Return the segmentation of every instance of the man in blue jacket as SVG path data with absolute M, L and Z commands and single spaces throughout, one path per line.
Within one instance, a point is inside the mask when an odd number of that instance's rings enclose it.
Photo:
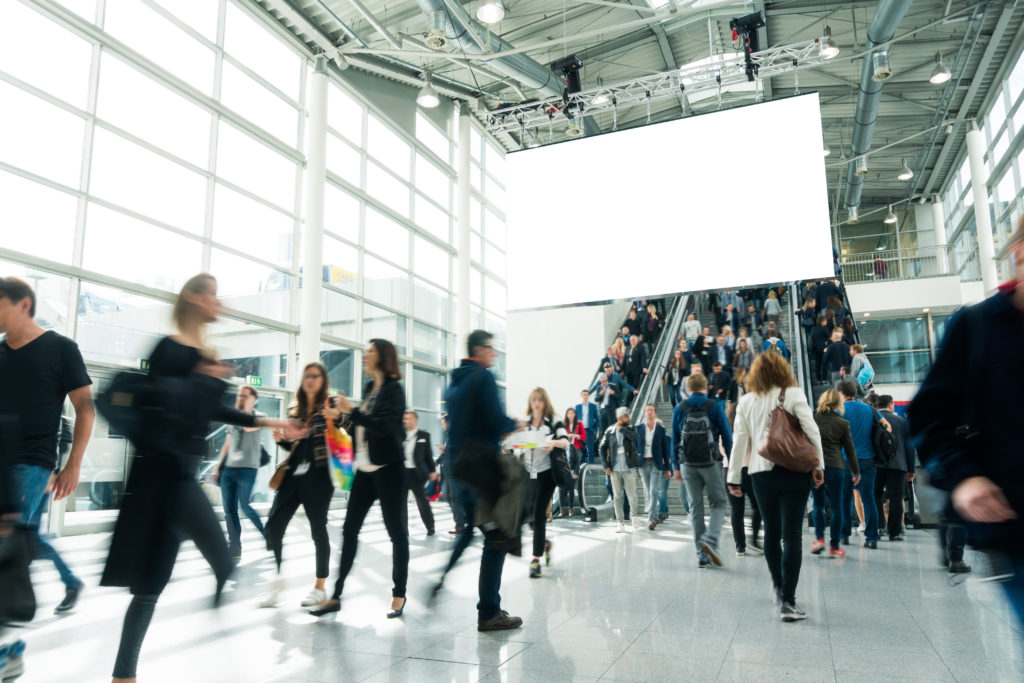
M 595 404 L 590 402 L 590 392 L 586 388 L 580 392 L 581 403 L 575 405 L 575 410 L 577 417 L 583 425 L 586 433 L 586 442 L 583 460 L 588 463 L 594 462 L 596 437 L 599 432 L 600 424 L 599 407 Z
M 445 396 L 449 426 L 446 451 L 454 465 L 460 457 L 473 457 L 473 451 L 462 452 L 469 441 L 478 442 L 497 450 L 502 437 L 522 426 L 522 422 L 508 417 L 499 397 L 494 375 L 486 369 L 492 365 L 496 355 L 491 342 L 492 334 L 482 330 L 475 330 L 469 336 L 467 345 L 470 358 L 463 359 L 460 366 L 452 371 L 451 380 Z M 510 616 L 501 609 L 499 592 L 506 550 L 485 532 L 479 579 L 478 631 L 506 630 L 517 628 L 522 625 L 522 618 Z M 471 540 L 478 496 L 466 485 L 459 485 L 456 494 L 467 526 L 459 535 L 445 574 L 452 568 Z M 440 582 L 435 589 L 435 595 L 440 586 Z
M 649 403 L 645 408 L 644 419 L 638 427 L 638 449 L 641 459 L 640 474 L 644 485 L 646 510 L 648 514 L 648 526 L 651 531 L 661 522 L 659 518 L 660 498 L 662 487 L 662 482 L 672 476 L 673 467 L 668 452 L 668 439 L 664 425 L 658 420 L 655 405 Z
M 719 444 L 729 453 L 732 449 L 732 434 L 721 402 L 711 400 L 706 396 L 707 380 L 703 375 L 691 374 L 687 380 L 687 387 L 691 394 L 688 400 L 678 403 L 673 412 L 672 427 L 672 453 L 679 464 L 676 474 L 677 480 L 685 482 L 699 567 L 722 566 L 722 561 L 717 552 L 718 542 L 728 505 L 722 465 L 723 456 Z M 703 499 L 706 491 L 711 510 L 709 526 L 705 526 Z
M 952 505 L 968 526 L 968 540 L 974 547 L 1003 554 L 1009 563 L 1002 586 L 1019 619 L 1024 620 L 1024 522 L 1024 453 L 1021 446 L 1020 420 L 1024 412 L 1024 394 L 1020 389 L 1024 374 L 1024 358 L 1019 341 L 1024 337 L 1024 219 L 1008 241 L 1007 253 L 1015 268 L 1016 278 L 1000 286 L 995 294 L 974 307 L 961 310 L 950 319 L 939 354 L 909 409 L 911 433 L 918 439 L 918 454 L 934 486 L 950 492 Z
M 872 426 L 876 420 L 887 425 L 875 409 L 868 405 L 857 401 L 857 386 L 851 381 L 839 382 L 838 389 L 845 399 L 843 416 L 850 424 L 851 435 L 860 469 L 861 480 L 851 488 L 859 491 L 865 514 L 865 540 L 864 547 L 877 550 L 877 543 L 879 539 L 878 512 L 875 501 L 875 481 L 877 473 L 875 459 L 875 453 L 872 440 Z
M 601 419 L 600 434 L 616 422 L 614 415 L 616 407 L 628 405 L 630 397 L 636 393 L 634 387 L 630 385 L 617 373 L 613 369 L 610 363 L 606 362 L 603 366 L 603 373 L 599 374 L 598 380 L 590 390 L 599 406 Z

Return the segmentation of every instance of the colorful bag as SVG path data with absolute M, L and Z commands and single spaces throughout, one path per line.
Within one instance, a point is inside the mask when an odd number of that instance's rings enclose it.
M 344 428 L 336 427 L 331 419 L 328 419 L 325 437 L 328 454 L 328 463 L 330 478 L 335 487 L 343 491 L 350 491 L 354 477 L 354 453 L 352 439 Z

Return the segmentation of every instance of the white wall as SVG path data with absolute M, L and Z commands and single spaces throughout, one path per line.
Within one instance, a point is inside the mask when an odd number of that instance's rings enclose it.
M 616 303 L 600 306 L 572 307 L 534 311 L 511 311 L 508 316 L 507 347 L 507 410 L 511 415 L 522 416 L 530 390 L 538 386 L 546 389 L 559 416 L 563 415 L 567 407 L 578 403 L 580 390 L 591 380 L 612 337 L 616 325 L 624 319 L 629 303 Z
M 847 284 L 847 290 L 852 310 L 859 317 L 865 312 L 920 310 L 924 308 L 957 307 L 963 304 L 961 283 L 958 276 L 926 278 L 915 280 L 884 281 L 876 283 L 856 284 Z

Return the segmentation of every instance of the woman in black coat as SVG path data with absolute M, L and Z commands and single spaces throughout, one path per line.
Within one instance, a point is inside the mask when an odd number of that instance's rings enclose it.
M 170 578 L 181 541 L 190 537 L 214 570 L 217 582 L 215 603 L 234 566 L 222 531 L 209 502 L 196 481 L 196 473 L 206 446 L 204 438 L 211 420 L 247 427 L 278 427 L 292 433 L 297 425 L 289 421 L 260 417 L 222 406 L 220 401 L 227 385 L 222 379 L 230 374 L 231 366 L 213 361 L 203 342 L 206 324 L 216 321 L 222 306 L 216 294 L 216 280 L 208 274 L 199 274 L 186 283 L 172 311 L 180 334 L 160 340 L 149 359 L 155 410 L 143 418 L 143 437 L 136 440 L 136 451 L 100 585 L 128 587 L 133 597 L 126 613 L 112 681 L 135 680 L 139 653 L 158 599 Z
M 358 543 L 358 534 L 373 503 L 378 499 L 393 551 L 393 593 L 388 619 L 401 616 L 405 607 L 409 554 L 405 469 L 403 416 L 406 406 L 396 348 L 387 340 L 373 339 L 363 355 L 364 373 L 372 379 L 363 388 L 363 400 L 360 408 L 354 408 L 344 393 L 340 394 L 337 409 L 325 408 L 325 415 L 336 421 L 340 415 L 348 415 L 354 429 L 355 475 L 349 496 L 345 520 L 343 524 L 340 569 L 333 596 L 308 613 L 319 616 L 339 611 L 344 584 L 354 562 Z

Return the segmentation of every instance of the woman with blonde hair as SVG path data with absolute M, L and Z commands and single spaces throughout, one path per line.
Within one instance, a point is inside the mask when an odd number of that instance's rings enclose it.
M 194 477 L 207 447 L 203 436 L 209 432 L 208 422 L 216 421 L 243 427 L 278 428 L 293 434 L 300 425 L 296 422 L 263 417 L 222 406 L 221 400 L 234 367 L 216 359 L 206 344 L 206 327 L 217 320 L 223 307 L 217 295 L 217 281 L 211 274 L 202 273 L 189 279 L 181 290 L 171 313 L 178 333 L 161 339 L 149 356 L 149 377 L 160 404 L 159 418 L 144 418 L 145 433 L 135 444 L 136 450 L 100 585 L 128 587 L 133 597 L 125 615 L 112 681 L 135 681 L 139 654 L 159 597 L 170 579 L 182 540 L 192 539 L 213 570 L 216 578 L 215 605 L 234 566 L 223 532 L 208 500 Z
M 765 304 L 764 313 L 765 322 L 778 322 L 781 314 L 781 305 L 775 290 L 771 289 L 768 294 L 768 298 Z
M 612 354 L 615 360 L 617 367 L 621 368 L 623 363 L 626 351 L 625 343 L 621 337 L 616 337 L 612 347 Z
M 849 515 L 849 502 L 845 497 L 846 470 L 844 459 L 849 462 L 854 485 L 860 482 L 859 467 L 853 442 L 849 422 L 843 418 L 844 404 L 841 394 L 834 389 L 829 389 L 820 396 L 814 419 L 819 429 L 825 465 L 825 486 L 813 489 L 813 516 L 816 538 L 811 548 L 811 554 L 820 554 L 825 548 L 824 536 L 826 493 L 827 492 L 831 517 L 830 524 L 830 557 L 842 558 L 847 553 L 839 546 L 844 516 Z
M 551 470 L 550 452 L 554 448 L 568 449 L 569 443 L 566 432 L 561 422 L 555 422 L 556 413 L 545 389 L 537 387 L 530 392 L 526 409 L 528 420 L 525 431 L 535 433 L 537 447 L 521 450 L 521 459 L 529 477 L 530 492 L 533 496 L 533 554 L 529 574 L 530 578 L 541 578 L 540 555 L 544 555 L 546 564 L 550 565 L 552 544 L 546 537 L 547 510 L 556 487 L 554 476 Z
M 758 453 L 759 444 L 768 427 L 771 412 L 778 406 L 797 418 L 800 427 L 815 447 L 818 455 L 818 464 L 813 472 L 814 486 L 821 486 L 824 476 L 824 462 L 819 431 L 805 396 L 798 386 L 788 362 L 779 354 L 762 353 L 755 360 L 745 382 L 748 393 L 738 401 L 735 419 L 734 444 L 729 463 L 728 480 L 730 495 L 742 496 L 742 471 L 745 466 L 750 474 L 752 488 L 764 523 L 764 552 L 771 576 L 777 604 L 781 605 L 780 616 L 784 622 L 806 619 L 806 612 L 796 606 L 795 594 L 801 565 L 801 537 L 804 511 L 812 483 L 812 475 L 805 472 L 796 472 L 774 464 Z

